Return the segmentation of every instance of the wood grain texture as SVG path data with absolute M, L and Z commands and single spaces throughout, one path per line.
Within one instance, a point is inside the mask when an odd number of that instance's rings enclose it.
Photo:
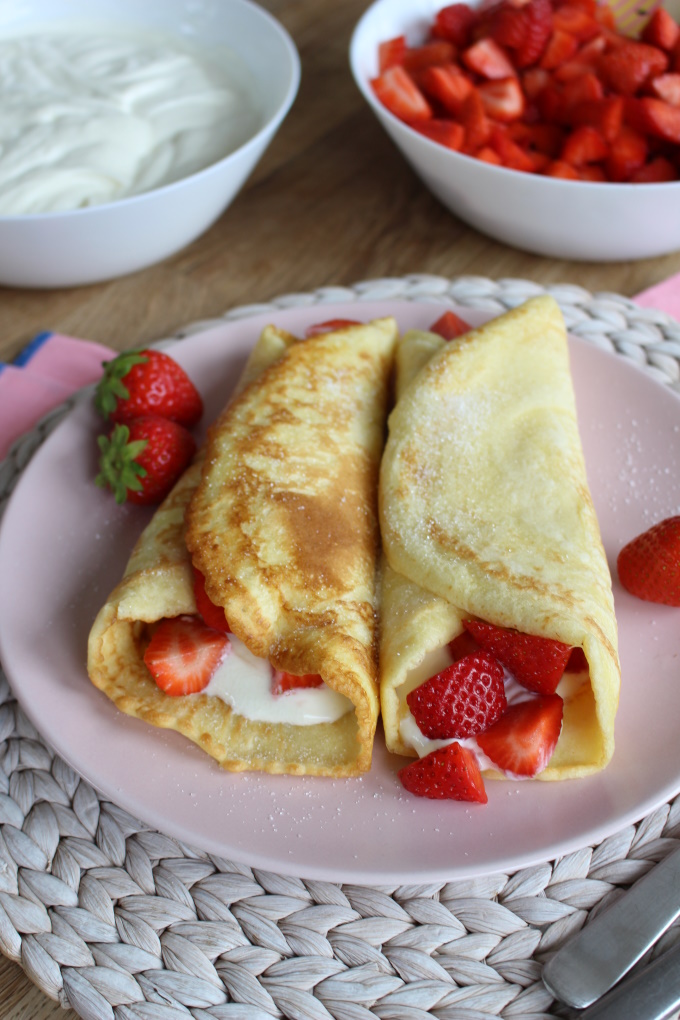
M 262 0 L 264 5 L 287 27 L 298 47 L 302 62 L 302 82 L 296 103 L 271 147 L 236 201 L 207 233 L 182 252 L 158 266 L 112 282 L 69 290 L 27 291 L 0 288 L 0 360 L 11 360 L 36 333 L 49 329 L 96 340 L 119 349 L 170 335 L 191 321 L 218 316 L 231 307 L 250 302 L 265 302 L 283 293 L 308 291 L 328 284 L 349 285 L 360 280 L 418 272 L 454 277 L 463 274 L 532 279 L 541 284 L 576 283 L 591 291 L 613 291 L 630 296 L 680 270 L 680 253 L 645 261 L 614 264 L 586 264 L 532 256 L 493 241 L 470 228 L 446 211 L 423 187 L 375 121 L 351 79 L 347 55 L 352 27 L 368 4 L 362 0 Z M 18 965 L 0 956 L 0 1020 L 75 1020 L 75 1013 L 61 1008 L 33 986 Z

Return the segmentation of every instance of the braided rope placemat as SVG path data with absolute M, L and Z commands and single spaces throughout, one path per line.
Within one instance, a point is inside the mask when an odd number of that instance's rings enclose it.
M 306 1020 L 424 1020 L 429 1014 L 441 1020 L 547 1020 L 576 1014 L 556 1004 L 540 979 L 544 962 L 571 935 L 680 844 L 680 796 L 602 842 L 538 866 L 461 881 L 373 887 L 297 879 L 255 869 L 208 854 L 151 829 L 99 795 L 45 744 L 12 696 L 6 677 L 0 672 L 0 948 L 48 996 L 86 1020 Z M 162 347 L 223 322 L 295 306 L 392 299 L 449 302 L 499 313 L 536 294 L 550 292 L 560 303 L 569 331 L 635 362 L 661 382 L 680 393 L 680 325 L 664 313 L 638 307 L 628 298 L 569 285 L 544 288 L 524 280 L 413 275 L 282 296 L 268 304 L 236 307 L 221 319 L 196 323 L 160 343 Z M 55 411 L 16 444 L 0 467 L 0 512 L 34 451 L 73 405 L 90 394 L 86 390 Z M 641 967 L 680 939 L 680 926 L 676 924 L 637 967 Z

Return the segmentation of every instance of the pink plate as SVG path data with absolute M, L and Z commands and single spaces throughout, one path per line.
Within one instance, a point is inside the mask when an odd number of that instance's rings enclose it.
M 150 512 L 129 506 L 118 508 L 109 495 L 93 486 L 99 422 L 88 401 L 77 407 L 52 433 L 27 466 L 8 505 L 0 534 L 0 646 L 3 664 L 19 703 L 48 743 L 103 795 L 145 822 L 196 847 L 269 871 L 325 880 L 376 884 L 442 881 L 528 866 L 594 842 L 647 814 L 680 791 L 680 610 L 639 602 L 615 584 L 623 680 L 614 760 L 602 774 L 583 780 L 558 783 L 488 782 L 488 806 L 421 800 L 406 794 L 395 776 L 404 759 L 388 756 L 377 733 L 373 769 L 362 778 L 344 781 L 226 773 L 186 739 L 124 716 L 89 683 L 85 667 L 87 634 L 101 603 L 120 578 L 130 551 Z M 678 512 L 677 480 L 680 475 L 680 399 L 626 360 L 572 338 L 572 364 L 589 479 L 611 568 L 622 544 L 657 520 Z M 363 319 L 394 313 L 401 327 L 429 326 L 444 309 L 442 305 L 397 301 L 301 307 L 242 319 L 193 335 L 171 349 L 205 394 L 208 422 L 225 401 L 248 352 L 267 320 L 298 334 L 315 321 L 337 317 Z M 489 316 L 459 308 L 461 315 L 476 324 Z

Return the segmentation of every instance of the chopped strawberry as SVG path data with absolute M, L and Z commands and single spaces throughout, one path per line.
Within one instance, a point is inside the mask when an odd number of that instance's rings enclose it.
M 503 161 L 495 149 L 488 145 L 485 145 L 478 149 L 474 154 L 476 159 L 486 163 L 498 166 L 503 166 Z
M 491 144 L 498 153 L 504 166 L 522 172 L 532 172 L 535 166 L 532 156 L 522 146 L 517 144 L 501 124 L 495 124 L 492 129 Z
M 361 324 L 358 320 L 337 318 L 313 324 L 305 329 L 304 334 L 305 339 L 309 339 L 315 336 Z
M 608 154 L 609 148 L 603 137 L 594 127 L 583 125 L 572 131 L 565 141 L 562 150 L 560 158 L 578 168 L 582 165 L 603 160 Z
M 657 47 L 635 41 L 630 41 L 616 49 L 608 51 L 599 60 L 599 70 L 606 85 L 619 95 L 632 96 L 649 80 L 665 72 L 668 66 L 668 56 Z
M 196 443 L 192 435 L 184 427 L 169 419 L 149 414 L 132 420 L 127 424 L 116 423 L 108 436 L 98 436 L 100 455 L 99 465 L 100 471 L 94 481 L 99 487 L 111 489 L 117 503 L 130 502 L 143 505 L 159 504 L 169 493 L 190 462 L 196 450 Z
M 649 147 L 646 137 L 631 128 L 624 126 L 619 134 L 611 144 L 609 154 L 606 161 L 607 175 L 610 181 L 622 182 L 630 180 L 633 174 L 644 165 L 648 157 Z
M 411 122 L 411 127 L 431 140 L 455 151 L 460 151 L 464 145 L 465 133 L 463 126 L 451 120 L 432 118 L 421 122 L 417 121 Z
M 456 50 L 452 43 L 445 40 L 434 40 L 420 46 L 411 48 L 406 51 L 402 62 L 404 67 L 412 74 L 431 66 L 452 65 L 456 58 Z
M 649 82 L 649 89 L 654 96 L 676 107 L 680 107 L 680 73 L 676 72 L 669 72 L 657 76 Z
M 381 74 L 389 68 L 403 63 L 407 48 L 405 36 L 401 35 L 378 44 L 378 61 L 379 71 Z
M 432 116 L 431 107 L 409 73 L 401 65 L 396 65 L 389 68 L 370 82 L 377 97 L 395 116 L 407 122 L 414 120 L 422 120 Z
M 464 151 L 473 154 L 480 148 L 488 143 L 491 135 L 491 123 L 486 113 L 478 90 L 474 88 L 463 104 L 460 118 L 465 131 Z
M 550 84 L 551 77 L 547 70 L 537 67 L 533 67 L 526 70 L 522 73 L 522 86 L 526 97 L 530 100 L 535 100 L 538 95 Z
M 317 674 L 312 674 L 296 675 L 285 671 L 273 670 L 271 690 L 273 695 L 278 696 L 300 688 L 315 688 L 323 685 L 323 680 L 321 676 Z
M 223 608 L 212 602 L 205 590 L 205 576 L 194 566 L 193 571 L 193 589 L 198 613 L 206 625 L 218 631 L 229 633 L 230 629 Z
M 630 126 L 642 132 L 677 144 L 680 143 L 680 108 L 671 105 L 659 99 L 645 96 L 641 98 L 630 98 L 626 104 L 626 118 Z
M 504 715 L 486 731 L 476 736 L 476 740 L 483 753 L 500 769 L 513 775 L 525 777 L 533 777 L 542 771 L 550 761 L 561 732 L 563 712 L 563 700 L 557 694 L 539 696 L 510 706 Z
M 472 30 L 477 20 L 477 16 L 474 10 L 465 3 L 456 3 L 444 7 L 436 13 L 432 30 L 434 36 L 448 40 L 460 48 L 467 46 L 471 38 Z
M 514 67 L 506 52 L 491 38 L 485 38 L 479 40 L 463 51 L 461 57 L 464 64 L 475 73 L 488 80 L 495 80 L 510 77 L 516 74 Z
M 585 101 L 572 106 L 569 112 L 569 123 L 573 125 L 588 124 L 598 129 L 607 142 L 612 142 L 619 133 L 623 122 L 624 112 L 624 101 L 622 96 L 614 96 L 595 101 Z
M 595 103 L 604 98 L 604 91 L 601 81 L 591 72 L 587 72 L 564 83 L 562 91 L 562 110 L 564 119 L 569 122 L 571 111 L 585 103 Z
M 617 561 L 618 576 L 623 587 L 630 593 L 643 600 L 673 606 L 680 606 L 680 516 L 674 516 L 661 521 L 629 542 L 619 553 Z
M 562 675 L 571 650 L 569 646 L 561 642 L 539 636 L 522 633 L 516 630 L 499 627 L 484 621 L 471 619 L 463 621 L 465 628 L 470 631 L 480 645 L 492 653 L 513 675 L 518 682 L 529 689 L 541 694 L 553 694 Z
M 578 673 L 588 669 L 588 663 L 583 649 L 579 647 L 573 647 L 565 668 L 565 673 Z
M 676 180 L 678 175 L 673 164 L 666 157 L 660 156 L 651 160 L 633 174 L 630 179 L 630 183 L 665 183 L 671 181 Z
M 154 414 L 190 428 L 198 422 L 203 412 L 203 403 L 200 395 L 186 372 L 175 360 L 165 353 L 151 349 L 141 349 L 123 353 L 104 364 L 104 373 L 97 387 L 95 395 L 95 406 L 102 415 L 113 422 L 128 422 L 143 415 Z
M 482 651 L 477 651 L 453 663 L 410 692 L 406 698 L 408 706 L 422 733 L 430 739 L 462 738 L 472 736 L 486 729 L 502 715 L 507 706 L 504 685 L 504 672 L 497 660 L 491 655 Z
M 522 9 L 526 12 L 527 26 L 525 37 L 521 44 L 516 50 L 515 63 L 518 68 L 526 68 L 536 63 L 543 53 L 553 30 L 553 12 L 550 0 L 529 0 Z
M 547 70 L 553 70 L 573 57 L 578 48 L 578 41 L 572 34 L 556 28 L 552 33 L 540 59 L 539 64 L 540 68 Z
M 647 23 L 642 30 L 641 37 L 643 41 L 671 53 L 675 48 L 680 38 L 680 28 L 677 23 L 664 7 L 660 6 L 655 9 Z
M 460 116 L 465 100 L 470 94 L 474 87 L 469 77 L 458 66 L 451 64 L 426 68 L 421 74 L 419 79 L 421 86 L 425 93 L 442 104 L 445 109 L 455 117 Z
M 580 180 L 581 176 L 578 170 L 569 163 L 562 160 L 553 160 L 547 167 L 545 172 L 546 176 L 568 180 Z
M 513 76 L 508 78 L 483 82 L 477 87 L 487 115 L 493 119 L 503 122 L 513 121 L 521 117 L 525 108 L 525 102 L 523 93 L 517 78 Z
M 182 616 L 162 621 L 154 632 L 144 655 L 144 661 L 157 685 L 167 694 L 174 697 L 198 693 L 206 688 L 218 667 L 230 650 L 229 638 L 206 626 L 196 617 Z
M 579 5 L 572 3 L 568 3 L 557 6 L 553 13 L 553 28 L 571 34 L 578 40 L 582 42 L 588 40 L 600 32 L 601 27 L 596 18 Z
M 593 164 L 585 164 L 578 167 L 579 178 L 584 181 L 599 183 L 600 182 L 604 182 L 608 179 L 601 164 L 591 163 Z
M 470 331 L 471 326 L 451 310 L 446 310 L 430 327 L 430 331 L 440 336 L 446 340 L 450 340 L 462 335 Z
M 464 630 L 449 642 L 449 649 L 454 661 L 455 661 L 480 650 L 480 647 L 472 635 L 468 631 Z
M 438 749 L 400 769 L 398 775 L 404 788 L 415 795 L 432 799 L 447 799 L 470 802 L 487 803 L 488 799 L 476 756 L 472 750 L 462 747 L 457 741 Z

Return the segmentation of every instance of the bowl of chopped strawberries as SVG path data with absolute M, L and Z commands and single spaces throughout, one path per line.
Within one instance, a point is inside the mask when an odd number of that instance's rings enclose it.
M 376 117 L 418 175 L 438 199 L 458 217 L 494 239 L 540 255 L 586 261 L 618 261 L 658 256 L 680 249 L 680 25 L 666 8 L 658 6 L 624 35 L 611 6 L 594 0 L 499 0 L 444 5 L 436 0 L 376 0 L 357 23 L 350 46 L 350 63 L 356 83 Z

